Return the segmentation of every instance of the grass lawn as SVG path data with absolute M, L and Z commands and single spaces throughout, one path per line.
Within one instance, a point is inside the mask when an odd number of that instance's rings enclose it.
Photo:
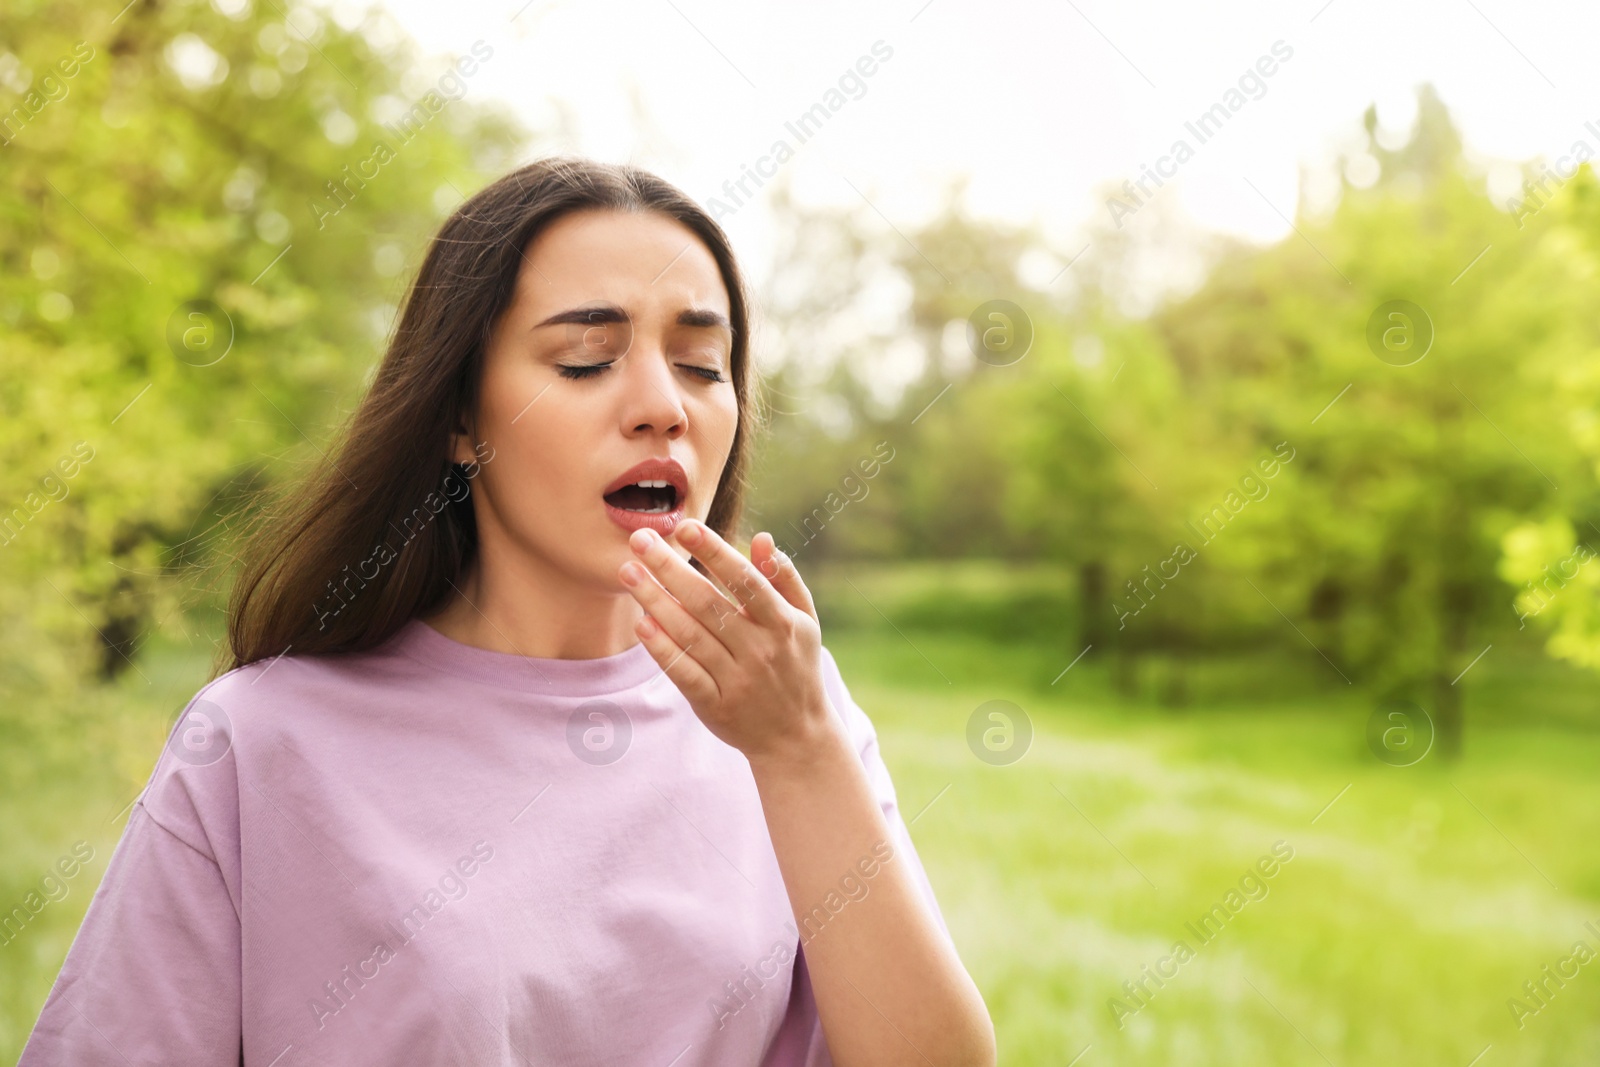
M 1005 1064 L 1155 1065 L 1433 1064 L 1487 1067 L 1600 1062 L 1600 961 L 1551 991 L 1543 1008 L 1521 988 L 1583 940 L 1600 951 L 1584 922 L 1600 920 L 1600 718 L 1593 711 L 1600 680 L 1540 663 L 1490 656 L 1468 676 L 1466 757 L 1449 767 L 1432 755 L 1410 768 L 1381 765 L 1364 745 L 1368 707 L 1336 680 L 1316 690 L 1317 660 L 1305 665 L 1300 695 L 1286 696 L 1246 664 L 1190 664 L 1192 702 L 1179 709 L 1113 697 L 1094 651 L 1052 685 L 1072 656 L 1021 642 L 990 642 L 946 632 L 832 628 L 826 638 L 856 699 L 875 720 L 905 813 L 963 957 L 989 1002 Z M 9 910 L 81 838 L 95 857 L 11 944 L 0 945 L 0 1062 L 14 1062 L 54 977 L 169 723 L 205 676 L 204 656 L 182 646 L 155 652 L 117 686 L 68 707 L 0 713 L 0 905 Z M 982 763 L 966 745 L 967 720 L 981 703 L 1007 699 L 1024 708 L 1036 732 L 1024 757 L 1006 767 Z M 1236 896 L 1236 915 L 1225 898 L 1275 845 L 1294 854 Z M 1204 941 L 1189 929 L 1220 902 L 1229 916 Z M 1529 1006 L 1519 1025 L 1507 1004 L 1515 996 Z M 1159 988 L 1143 968 L 1170 974 Z M 1144 980 L 1136 1000 L 1122 984 Z M 1191 952 L 1169 958 L 1178 940 Z
M 1390 767 L 1365 747 L 1366 706 L 1332 683 L 1329 697 L 1192 704 L 1179 711 L 1109 697 L 1102 668 L 1089 657 L 1051 686 L 1072 656 L 929 633 L 836 632 L 826 638 L 856 699 L 873 716 L 906 815 L 962 954 L 991 1007 L 1004 1064 L 1069 1064 L 1095 1065 L 1374 1064 L 1441 1065 L 1490 1067 L 1600 1062 L 1600 963 L 1583 967 L 1540 1006 L 1521 987 L 1567 956 L 1580 938 L 1600 952 L 1584 922 L 1600 920 L 1600 720 L 1592 713 L 1600 682 L 1544 664 L 1483 664 L 1469 697 L 1466 755 L 1452 767 L 1431 754 L 1413 767 Z M 1027 711 L 1036 733 L 1026 756 L 1007 766 L 987 766 L 966 747 L 966 721 L 979 704 L 1008 699 Z M 1223 898 L 1281 840 L 1294 856 L 1229 902 Z M 1197 936 L 1190 928 L 1218 902 L 1238 909 Z M 1170 977 L 1159 985 L 1142 970 L 1159 966 Z M 1140 1002 L 1122 987 L 1145 978 Z M 1529 1007 L 1516 1018 L 1507 1003 L 1515 996 Z M 1171 955 L 1182 940 L 1193 955 Z

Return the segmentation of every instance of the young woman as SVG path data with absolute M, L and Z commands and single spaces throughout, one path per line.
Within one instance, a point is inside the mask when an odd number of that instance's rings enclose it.
M 562 157 L 522 167 L 461 205 L 432 242 L 385 359 L 333 459 L 257 529 L 234 592 L 230 670 L 201 690 L 180 719 L 130 819 L 21 1060 L 21 1067 L 63 1064 L 301 1065 L 787 1064 L 992 1064 L 991 1020 L 956 953 L 910 839 L 868 717 L 852 700 L 821 638 L 812 599 L 792 564 L 762 532 L 744 556 L 733 548 L 754 416 L 746 296 L 722 230 L 681 191 L 638 169 Z

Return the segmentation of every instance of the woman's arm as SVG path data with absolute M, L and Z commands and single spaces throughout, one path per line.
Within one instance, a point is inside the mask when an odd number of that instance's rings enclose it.
M 751 763 L 779 864 L 800 929 L 812 985 L 832 1056 L 839 1067 L 861 1064 L 994 1064 L 995 1054 L 993 1030 L 981 996 L 921 898 L 903 849 L 895 849 L 887 822 L 870 789 L 860 760 L 841 730 L 834 730 L 807 753 L 761 758 Z
M 650 615 L 638 627 L 641 639 L 713 733 L 748 757 L 801 936 L 829 1051 L 838 1067 L 887 1064 L 986 1065 L 995 1063 L 994 1032 L 981 996 L 923 901 L 909 867 L 900 857 L 862 765 L 827 697 L 821 671 L 820 631 L 811 598 L 792 565 L 763 533 L 755 538 L 749 562 L 700 522 L 685 521 L 676 536 L 738 600 L 732 603 L 653 532 L 638 531 L 632 541 L 648 570 L 625 563 L 619 576 Z

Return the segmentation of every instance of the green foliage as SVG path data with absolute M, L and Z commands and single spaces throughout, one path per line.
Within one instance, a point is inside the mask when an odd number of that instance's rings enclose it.
M 989 560 L 961 560 L 867 567 L 845 564 L 808 568 L 806 580 L 818 605 L 824 627 L 856 630 L 886 625 L 906 630 L 973 636 L 995 641 L 1049 642 L 1051 635 L 1069 632 L 1077 625 L 1074 574 L 1056 564 L 1021 565 Z
M 9 518 L 0 601 L 5 653 L 28 687 L 66 685 L 83 669 L 111 674 L 130 667 L 138 645 L 161 626 L 182 634 L 187 611 L 216 609 L 226 557 L 215 538 L 248 491 L 281 482 L 287 463 L 315 455 L 375 364 L 405 280 L 440 212 L 506 164 L 521 138 L 513 124 L 470 99 L 471 77 L 457 77 L 440 96 L 443 62 L 422 62 L 380 15 L 346 29 L 315 7 L 241 4 L 233 18 L 201 3 L 133 4 L 119 14 L 99 4 L 21 2 L 0 9 L 0 79 L 6 83 L 0 257 L 0 523 Z M 81 440 L 93 458 L 58 487 L 40 481 Z M 384 127 L 418 104 L 409 141 Z M 196 318 L 179 308 L 197 299 L 216 305 Z M 375 170 L 370 161 L 381 142 L 394 157 Z
M 1600 521 L 1600 364 L 1591 309 L 1600 295 L 1600 196 L 1586 167 L 1531 214 L 1493 204 L 1436 95 L 1424 87 L 1411 143 L 1391 152 L 1369 137 L 1382 177 L 1367 189 L 1346 185 L 1332 209 L 1301 211 L 1293 234 L 1268 247 L 1216 244 L 1198 287 L 1140 319 L 1116 310 L 1140 253 L 1125 234 L 1099 231 L 1065 283 L 1030 287 L 1018 267 L 1038 239 L 968 218 L 954 208 L 906 238 L 887 233 L 881 246 L 911 291 L 894 331 L 918 339 L 927 358 L 898 410 L 885 414 L 836 389 L 830 399 L 859 418 L 807 419 L 820 402 L 805 393 L 785 399 L 796 416 L 774 419 L 772 453 L 815 438 L 846 454 L 874 436 L 892 440 L 901 458 L 874 489 L 873 513 L 841 514 L 828 537 L 856 558 L 979 556 L 1056 562 L 1076 576 L 1056 594 L 1077 603 L 1040 616 L 1082 646 L 1114 646 L 1127 656 L 1211 654 L 1266 647 L 1311 659 L 1323 682 L 1369 696 L 1421 700 L 1438 716 L 1447 752 L 1459 743 L 1459 677 L 1489 645 L 1527 646 L 1535 639 L 1511 604 L 1529 561 L 1501 563 L 1521 524 L 1567 514 L 1577 526 Z M 997 367 L 962 352 L 963 322 L 981 302 L 999 297 L 1017 302 L 1032 320 L 1034 347 L 1019 363 Z M 1586 585 L 1563 596 L 1539 623 L 1563 627 L 1553 652 L 1600 665 L 1600 619 Z M 820 487 L 800 463 L 780 490 L 757 497 L 757 515 L 778 527 Z M 1429 346 L 1399 353 L 1369 345 L 1369 331 L 1394 327 L 1383 306 L 1403 299 L 1422 310 L 1409 328 Z M 862 213 L 845 213 L 830 223 L 853 234 L 871 230 Z M 808 241 L 820 245 L 830 220 L 806 217 Z M 851 352 L 889 349 L 888 332 Z
M 1454 140 L 1443 111 L 1424 95 L 1417 137 L 1407 152 L 1381 153 L 1385 177 L 1369 191 L 1347 190 L 1335 214 L 1272 249 L 1230 256 L 1193 297 L 1163 313 L 1162 328 L 1196 402 L 1252 449 L 1287 440 L 1301 454 L 1240 537 L 1218 535 L 1217 558 L 1233 572 L 1253 575 L 1263 594 L 1253 608 L 1265 619 L 1277 608 L 1314 622 L 1319 647 L 1375 691 L 1416 696 L 1431 684 L 1438 696 L 1508 621 L 1506 590 L 1495 572 L 1501 535 L 1517 514 L 1541 513 L 1595 484 L 1569 443 L 1547 429 L 1551 370 L 1593 351 L 1593 326 L 1577 309 L 1594 299 L 1593 271 L 1587 259 L 1554 254 L 1542 238 L 1555 219 L 1541 216 L 1523 235 L 1462 170 Z M 1392 366 L 1362 343 L 1369 317 L 1390 300 L 1410 300 L 1432 318 L 1433 346 L 1413 364 Z
M 1552 632 L 1546 645 L 1552 656 L 1593 668 L 1600 668 L 1600 581 L 1600 566 L 1593 565 L 1595 554 L 1564 517 L 1557 516 L 1541 523 L 1522 523 L 1506 533 L 1503 539 L 1504 556 L 1498 569 L 1503 578 L 1519 586 L 1514 605 L 1523 626 L 1529 623 Z

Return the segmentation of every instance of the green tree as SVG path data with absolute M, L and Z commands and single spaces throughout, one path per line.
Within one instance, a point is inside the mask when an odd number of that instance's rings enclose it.
M 1546 232 L 1523 230 L 1493 203 L 1462 161 L 1459 140 L 1441 103 L 1425 88 L 1411 143 L 1389 152 L 1368 135 L 1383 175 L 1369 190 L 1347 186 L 1331 218 L 1298 217 L 1298 233 L 1265 250 L 1241 250 L 1218 265 L 1199 292 L 1162 313 L 1160 323 L 1192 397 L 1250 449 L 1286 440 L 1298 455 L 1248 538 L 1217 537 L 1217 558 L 1258 584 L 1255 612 L 1270 623 L 1279 611 L 1316 637 L 1332 683 L 1361 683 L 1381 695 L 1415 697 L 1432 705 L 1444 754 L 1458 752 L 1462 734 L 1461 673 L 1514 618 L 1495 572 L 1501 537 L 1517 515 L 1542 512 L 1564 497 L 1589 491 L 1594 479 L 1560 435 L 1550 433 L 1546 398 L 1552 366 L 1592 346 L 1593 262 L 1588 256 L 1554 254 Z M 1395 319 L 1385 305 L 1398 299 L 1414 304 Z M 1379 344 L 1366 340 L 1376 317 Z
M 510 120 L 472 99 L 473 75 L 497 58 L 489 41 L 454 66 L 423 60 L 383 14 L 340 25 L 319 7 L 248 3 L 111 5 L 23 0 L 0 9 L 0 152 L 3 234 L 0 247 L 0 504 L 4 646 L 33 686 L 46 674 L 65 679 L 85 655 L 107 676 L 129 666 L 142 639 L 160 625 L 181 626 L 186 589 L 215 610 L 221 579 L 198 578 L 193 568 L 225 566 L 224 525 L 252 491 L 279 481 L 287 463 L 314 455 L 375 364 L 409 270 L 442 212 L 520 152 L 524 136 Z M 81 440 L 93 454 L 69 479 L 55 465 Z

